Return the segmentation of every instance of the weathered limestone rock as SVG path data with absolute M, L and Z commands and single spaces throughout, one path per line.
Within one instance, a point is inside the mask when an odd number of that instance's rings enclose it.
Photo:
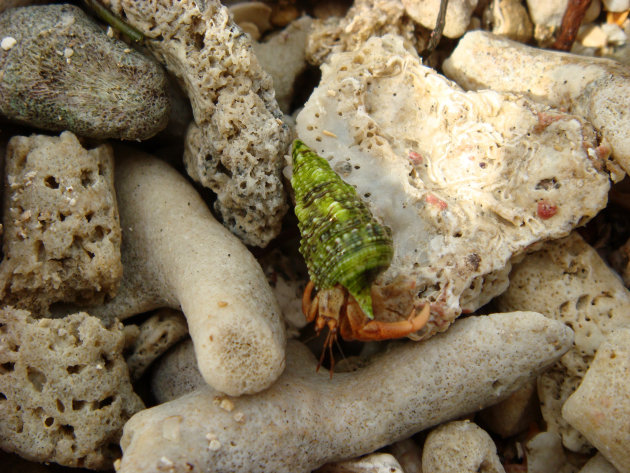
M 477 6 L 479 0 L 449 0 L 446 13 L 446 18 L 443 32 L 444 36 L 451 38 L 458 38 L 465 33 L 469 24 L 474 10 Z M 427 29 L 431 30 L 436 27 L 438 13 L 440 8 L 440 0 L 401 0 L 408 15 Z
M 422 66 L 416 52 L 405 47 L 402 38 L 389 35 L 371 39 L 354 52 L 335 54 L 322 68 L 322 80 L 297 118 L 297 133 L 306 144 L 328 161 L 344 180 L 354 186 L 378 220 L 392 229 L 395 250 L 392 264 L 375 283 L 384 286 L 399 277 L 412 278 L 416 287 L 409 290 L 411 303 L 432 305 L 432 318 L 416 338 L 425 338 L 445 329 L 462 311 L 472 312 L 506 289 L 510 258 L 538 241 L 566 236 L 571 229 L 594 216 L 606 203 L 610 183 L 601 161 L 587 153 L 597 147 L 595 131 L 578 117 L 556 111 L 517 96 L 490 91 L 466 92 L 430 68 Z

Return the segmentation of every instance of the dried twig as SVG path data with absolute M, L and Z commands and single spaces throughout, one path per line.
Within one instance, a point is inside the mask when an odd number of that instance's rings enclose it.
M 580 26 L 587 10 L 592 0 L 569 0 L 568 5 L 563 17 L 559 33 L 555 41 L 551 47 L 553 49 L 564 51 L 569 51 L 571 48 L 576 38 Z
M 128 24 L 117 16 L 99 2 L 99 0 L 83 0 L 87 7 L 91 9 L 96 15 L 116 30 L 127 36 L 134 41 L 141 41 L 144 37 L 142 33 L 132 26 Z
M 429 38 L 429 42 L 422 54 L 423 57 L 429 56 L 436 48 L 440 41 L 445 24 L 447 5 L 448 7 L 448 0 L 440 0 L 440 8 L 439 10 L 435 28 L 431 33 Z

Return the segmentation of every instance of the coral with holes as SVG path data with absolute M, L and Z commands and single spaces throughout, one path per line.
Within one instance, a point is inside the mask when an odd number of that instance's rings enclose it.
M 122 355 L 124 337 L 120 324 L 106 330 L 99 320 L 84 313 L 77 313 L 62 319 L 33 319 L 27 311 L 6 307 L 0 310 L 0 448 L 20 455 L 27 459 L 42 462 L 55 462 L 63 465 L 96 469 L 108 469 L 120 454 L 118 443 L 123 425 L 131 415 L 144 408 L 142 401 L 133 391 L 125 361 Z
M 348 51 L 355 50 L 373 36 L 381 36 L 388 33 L 402 36 L 406 43 L 420 51 L 424 49 L 427 43 L 429 32 L 418 25 L 406 14 L 405 9 L 400 0 L 356 0 L 344 18 L 332 17 L 325 20 L 314 20 L 308 39 L 306 53 L 307 60 L 312 63 L 318 65 L 326 61 L 333 52 Z
M 403 314 L 410 313 L 410 303 L 431 303 L 431 320 L 415 338 L 425 338 L 445 329 L 461 312 L 471 313 L 507 288 L 510 259 L 538 241 L 566 236 L 576 226 L 590 219 L 606 205 L 610 179 L 601 162 L 587 152 L 598 146 L 594 129 L 578 117 L 540 105 L 519 96 L 491 91 L 466 92 L 431 68 L 423 66 L 415 51 L 406 47 L 403 39 L 392 34 L 370 39 L 355 52 L 335 53 L 322 68 L 322 79 L 297 118 L 297 132 L 304 142 L 329 162 L 345 181 L 354 186 L 380 222 L 392 228 L 395 251 L 391 266 L 375 282 L 382 287 L 401 277 L 411 278 L 416 286 L 405 292 L 410 296 Z
M 127 363 L 133 380 L 139 379 L 150 364 L 172 346 L 188 334 L 188 329 L 185 317 L 181 312 L 169 308 L 165 308 L 158 311 L 139 326 L 139 333 L 131 348 L 131 352 L 127 358 Z
M 71 132 L 64 132 L 58 137 L 35 135 L 28 137 L 14 137 L 8 143 L 6 157 L 6 178 L 7 186 L 4 198 L 4 259 L 0 265 L 0 298 L 4 304 L 10 304 L 33 311 L 39 316 L 46 315 L 51 304 L 58 302 L 75 302 L 81 304 L 94 304 L 114 295 L 122 276 L 122 266 L 120 253 L 121 235 L 113 179 L 113 153 L 109 145 L 102 145 L 90 150 L 85 149 Z
M 170 0 L 105 0 L 105 4 L 146 35 L 145 44 L 179 81 L 191 100 L 194 122 L 188 129 L 184 159 L 187 171 L 193 179 L 218 194 L 215 209 L 221 216 L 225 225 L 248 245 L 265 246 L 280 232 L 282 219 L 288 208 L 281 178 L 282 159 L 290 144 L 290 129 L 281 120 L 283 116 L 276 101 L 271 77 L 262 68 L 253 51 L 250 38 L 233 22 L 227 9 L 216 0 L 174 2 Z
M 570 427 L 561 415 L 561 408 L 565 401 L 580 384 L 599 346 L 614 329 L 630 325 L 630 293 L 616 274 L 608 267 L 595 250 L 588 245 L 576 232 L 565 239 L 546 243 L 540 250 L 525 257 L 522 262 L 515 264 L 510 276 L 510 288 L 496 300 L 499 309 L 504 311 L 523 310 L 536 311 L 563 322 L 575 331 L 575 344 L 551 370 L 541 376 L 538 382 L 538 390 L 543 415 L 550 431 L 562 433 L 564 445 L 571 450 L 586 452 L 591 446 L 577 431 Z
M 8 118 L 25 122 L 36 127 L 55 131 L 70 130 L 82 136 L 135 140 L 149 138 L 165 127 L 168 120 L 170 106 L 166 88 L 166 74 L 155 61 L 132 49 L 122 41 L 108 37 L 104 30 L 79 8 L 73 5 L 43 5 L 11 9 L 0 15 L 0 38 L 13 37 L 16 41 L 12 47 L 0 49 L 0 111 Z

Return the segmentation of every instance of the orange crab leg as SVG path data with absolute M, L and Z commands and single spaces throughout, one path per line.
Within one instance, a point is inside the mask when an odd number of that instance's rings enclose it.
M 312 292 L 314 288 L 314 283 L 311 281 L 309 281 L 305 288 L 303 295 L 302 302 L 302 311 L 306 318 L 308 323 L 312 322 L 315 318 L 317 314 L 317 301 L 313 301 L 311 297 Z
M 419 314 L 413 310 L 408 320 L 394 322 L 372 321 L 363 324 L 359 317 L 365 317 L 362 313 L 358 318 L 356 314 L 350 314 L 350 312 L 354 312 L 354 308 L 349 308 L 348 312 L 348 317 L 349 327 L 344 324 L 342 327 L 342 337 L 347 340 L 372 341 L 400 338 L 419 330 L 426 325 L 430 317 L 430 305 L 426 303 Z

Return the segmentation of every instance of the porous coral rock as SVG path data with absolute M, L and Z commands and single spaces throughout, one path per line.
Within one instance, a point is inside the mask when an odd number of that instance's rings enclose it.
M 456 49 L 443 65 L 445 73 L 463 87 L 470 90 L 489 89 L 523 95 L 533 100 L 563 109 L 586 118 L 602 135 L 605 139 L 601 146 L 589 151 L 606 158 L 612 149 L 612 156 L 626 172 L 630 172 L 630 121 L 627 116 L 630 105 L 630 68 L 614 60 L 579 56 L 574 54 L 542 50 L 481 31 L 468 32 L 460 41 Z M 613 180 L 620 180 L 624 175 L 619 171 L 613 171 Z
M 443 32 L 444 36 L 451 38 L 457 38 L 463 35 L 466 31 L 471 20 L 472 14 L 478 4 L 478 0 L 449 0 L 447 8 Z M 401 0 L 408 15 L 423 26 L 431 30 L 436 27 L 438 14 L 440 7 L 441 0 Z
M 473 311 L 506 289 L 510 258 L 540 240 L 565 236 L 572 228 L 595 215 L 605 204 L 610 183 L 600 161 L 585 152 L 596 145 L 595 131 L 577 117 L 558 112 L 516 96 L 488 91 L 468 93 L 430 68 L 422 66 L 416 52 L 406 49 L 402 38 L 390 35 L 371 39 L 355 52 L 335 54 L 322 68 L 322 80 L 297 118 L 297 131 L 302 140 L 328 161 L 344 180 L 354 186 L 377 219 L 392 229 L 395 251 L 391 267 L 376 280 L 377 285 L 387 284 L 402 276 L 415 281 L 412 302 L 432 304 L 432 319 L 416 337 L 425 338 L 445 329 L 462 311 Z
M 11 304 L 36 311 L 37 316 L 45 315 L 50 305 L 58 301 L 96 304 L 115 294 L 122 275 L 120 247 L 121 235 L 113 179 L 114 158 L 110 145 L 102 145 L 89 150 L 85 149 L 71 132 L 64 132 L 58 137 L 35 135 L 28 137 L 14 137 L 9 141 L 6 157 L 6 176 L 7 186 L 4 198 L 4 259 L 0 265 L 0 296 L 4 304 Z
M 99 320 L 84 313 L 73 314 L 62 319 L 33 319 L 27 311 L 6 307 L 0 310 L 0 448 L 34 461 L 59 463 L 63 465 L 96 469 L 108 469 L 119 454 L 117 444 L 124 424 L 131 415 L 144 408 L 142 401 L 133 391 L 126 364 L 122 355 L 124 337 L 120 326 L 105 329 Z
M 55 131 L 69 130 L 79 135 L 97 138 L 115 138 L 133 140 L 149 138 L 166 126 L 170 107 L 166 89 L 166 75 L 157 63 L 129 47 L 122 41 L 108 37 L 100 27 L 78 7 L 67 4 L 25 7 L 8 10 L 0 16 L 0 38 L 11 37 L 17 42 L 9 49 L 0 49 L 0 111 L 8 118 L 25 122 L 33 126 Z
M 293 96 L 295 78 L 306 69 L 305 49 L 307 37 L 310 30 L 312 19 L 308 17 L 303 17 L 292 22 L 283 30 L 261 43 L 255 42 L 252 47 L 263 68 L 272 76 L 276 99 L 281 110 L 285 113 L 289 113 Z
M 187 172 L 193 179 L 218 194 L 215 209 L 222 217 L 224 225 L 249 245 L 264 246 L 279 233 L 283 216 L 288 208 L 281 178 L 283 159 L 291 138 L 289 129 L 282 121 L 282 114 L 276 102 L 271 77 L 262 68 L 253 52 L 250 38 L 234 24 L 227 9 L 217 0 L 194 1 L 188 0 L 173 2 L 169 0 L 105 0 L 105 4 L 145 35 L 145 44 L 179 81 L 190 98 L 195 122 L 188 128 L 184 158 Z
M 325 20 L 314 20 L 307 44 L 306 55 L 309 62 L 319 65 L 326 61 L 331 53 L 356 50 L 371 37 L 390 33 L 402 36 L 408 44 L 419 50 L 424 49 L 428 36 L 428 31 L 417 30 L 413 21 L 406 13 L 400 0 L 356 0 L 344 18 L 332 18 Z
M 630 394 L 627 388 L 630 369 L 630 326 L 613 330 L 599 347 L 595 356 L 579 387 L 568 399 L 563 406 L 562 415 L 569 423 L 577 429 L 597 448 L 600 453 L 622 473 L 630 473 L 630 428 Z
M 131 352 L 127 358 L 127 362 L 132 379 L 136 380 L 140 378 L 148 366 L 156 359 L 188 334 L 188 330 L 185 317 L 181 312 L 166 308 L 158 311 L 139 326 L 139 332 L 131 348 Z
M 608 334 L 616 328 L 630 325 L 630 293 L 619 278 L 600 257 L 575 231 L 567 238 L 558 241 L 546 242 L 540 250 L 525 257 L 522 262 L 515 264 L 510 275 L 510 287 L 496 301 L 498 309 L 506 311 L 517 310 L 533 310 L 564 323 L 575 331 L 575 344 L 552 369 L 542 375 L 538 384 L 538 391 L 541 402 L 541 409 L 549 430 L 561 433 L 566 447 L 574 451 L 588 452 L 590 444 L 565 422 L 560 413 L 563 404 L 580 383 L 598 348 Z
M 117 149 L 115 182 L 123 230 L 122 254 L 124 273 L 118 295 L 108 303 L 91 309 L 92 314 L 108 319 L 114 314 L 120 319 L 161 307 L 179 309 L 185 314 L 201 372 L 208 383 L 217 389 L 232 395 L 255 392 L 268 386 L 279 376 L 284 366 L 285 329 L 278 304 L 259 264 L 242 242 L 216 221 L 194 187 L 175 170 L 163 162 L 141 152 L 122 147 Z
M 300 342 L 290 341 L 287 347 L 287 368 L 278 380 L 266 390 L 254 395 L 237 398 L 226 397 L 207 387 L 137 414 L 126 425 L 121 443 L 124 453 L 119 473 L 142 473 L 155 471 L 160 465 L 168 464 L 172 472 L 200 471 L 263 472 L 307 472 L 325 463 L 355 457 L 408 437 L 413 433 L 473 411 L 504 398 L 559 357 L 571 344 L 572 332 L 562 324 L 535 313 L 511 313 L 467 318 L 456 323 L 449 331 L 423 343 L 400 343 L 387 352 L 377 357 L 366 367 L 350 373 L 335 373 L 331 380 L 328 373 L 316 372 L 317 360 Z M 170 382 L 177 385 L 176 375 Z
M 422 460 L 423 471 L 435 473 L 449 473 L 453 472 L 468 473 L 480 472 L 485 473 L 506 473 L 499 459 L 496 446 L 488 433 L 469 420 L 455 421 L 444 424 L 432 430 L 428 435 L 424 444 Z

